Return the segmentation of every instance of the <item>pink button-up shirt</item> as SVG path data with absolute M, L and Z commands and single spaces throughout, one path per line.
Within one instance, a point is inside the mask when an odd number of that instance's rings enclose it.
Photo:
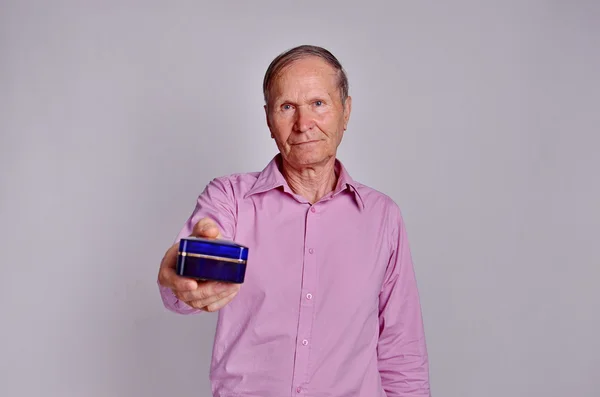
M 213 179 L 198 198 L 197 205 L 178 237 L 188 236 L 196 222 L 203 217 L 211 217 L 217 222 L 224 237 L 250 247 L 245 281 L 235 299 L 219 311 L 210 375 L 214 397 L 230 397 L 330 396 L 335 397 L 430 396 L 428 359 L 418 292 L 406 233 L 399 208 L 388 196 L 352 180 L 342 164 L 337 160 L 338 183 L 334 191 L 312 205 L 304 198 L 292 192 L 278 168 L 279 155 L 261 172 L 237 174 Z M 168 309 L 181 314 L 200 313 L 176 298 L 169 289 L 160 287 L 162 299 Z

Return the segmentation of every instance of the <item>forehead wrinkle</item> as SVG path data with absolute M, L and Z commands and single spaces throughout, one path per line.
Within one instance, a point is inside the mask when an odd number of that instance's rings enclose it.
M 338 89 L 338 81 L 339 77 L 337 72 L 328 65 L 316 65 L 310 68 L 308 75 L 302 72 L 302 66 L 294 71 L 293 64 L 287 66 L 275 76 L 274 83 L 272 88 L 274 92 L 274 102 L 282 101 L 282 87 L 291 81 L 292 85 L 291 89 L 296 92 L 303 90 L 305 84 L 301 84 L 300 87 L 293 87 L 300 77 L 304 83 L 307 79 L 311 87 L 307 93 L 302 95 L 302 100 L 321 97 L 325 94 L 330 98 L 334 98 L 334 94 Z M 327 84 L 320 84 L 324 74 L 331 78 Z M 285 101 L 289 98 L 283 98 Z M 313 89 L 316 85 L 317 89 Z M 288 93 L 286 96 L 290 96 Z

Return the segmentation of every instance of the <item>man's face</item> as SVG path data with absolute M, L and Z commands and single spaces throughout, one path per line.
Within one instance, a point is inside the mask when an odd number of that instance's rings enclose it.
M 349 119 L 351 108 L 351 97 L 342 105 L 337 72 L 323 60 L 317 57 L 308 57 L 294 62 L 283 70 L 273 83 L 269 97 L 269 102 L 265 107 L 268 125 L 284 160 L 296 168 L 320 165 L 335 157 L 337 149 L 341 141 Z

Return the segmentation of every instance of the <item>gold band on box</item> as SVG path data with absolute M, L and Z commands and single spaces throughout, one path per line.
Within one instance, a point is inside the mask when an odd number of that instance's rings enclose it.
M 203 254 L 190 253 L 178 251 L 178 255 L 191 257 L 208 259 L 221 261 L 228 262 L 244 264 L 246 263 L 246 261 L 242 259 L 235 259 L 215 256 Z

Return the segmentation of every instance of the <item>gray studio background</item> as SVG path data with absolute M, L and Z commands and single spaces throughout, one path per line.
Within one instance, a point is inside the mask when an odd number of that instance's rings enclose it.
M 208 373 L 216 315 L 182 317 L 164 310 L 155 284 L 159 261 L 194 207 L 196 197 L 212 177 L 229 173 L 261 170 L 276 152 L 263 117 L 261 84 L 264 71 L 273 57 L 294 45 L 309 43 L 328 47 L 344 63 L 350 77 L 353 112 L 339 155 L 355 178 L 392 196 L 401 206 L 407 225 L 421 293 L 431 362 L 432 394 L 437 397 L 600 397 L 600 326 L 599 311 L 600 143 L 600 3 L 591 1 L 319 3 L 195 2 L 0 1 L 0 396 L 210 396 Z

